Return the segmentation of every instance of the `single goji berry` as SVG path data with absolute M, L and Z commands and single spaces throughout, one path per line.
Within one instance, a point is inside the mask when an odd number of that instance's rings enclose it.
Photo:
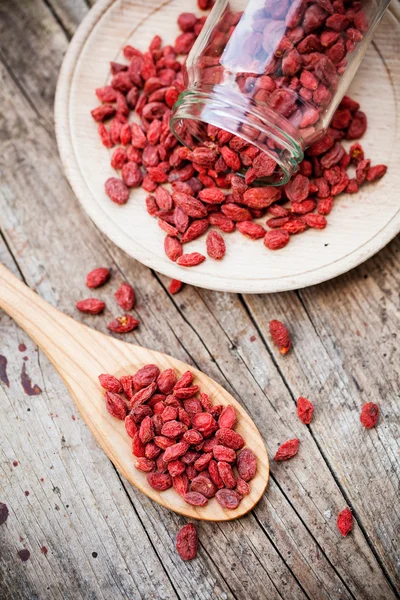
M 347 507 L 342 510 L 339 514 L 337 518 L 337 527 L 340 532 L 344 537 L 349 534 L 353 527 L 353 516 L 349 508 Z
M 118 333 L 126 333 L 131 331 L 139 325 L 140 321 L 134 318 L 130 315 L 125 315 L 118 317 L 111 321 L 107 326 L 109 330 Z
M 101 286 L 105 284 L 109 279 L 111 275 L 110 270 L 104 267 L 100 267 L 93 270 L 87 274 L 86 279 L 86 286 L 90 288 L 96 288 Z
M 112 375 L 108 374 L 102 374 L 98 376 L 98 378 L 101 386 L 108 391 L 115 393 L 123 393 L 123 388 L 121 382 L 117 378 Z
M 219 504 L 225 509 L 233 510 L 237 508 L 242 498 L 242 495 L 236 491 L 232 489 L 228 489 L 224 488 L 217 491 L 216 494 L 216 498 Z
M 179 555 L 182 559 L 186 561 L 194 559 L 196 557 L 198 548 L 198 538 L 196 530 L 193 524 L 188 524 L 181 528 L 176 537 L 176 548 Z
M 374 403 L 371 402 L 363 404 L 360 416 L 360 420 L 363 426 L 368 429 L 372 428 L 377 424 L 379 416 L 379 406 Z
M 98 314 L 104 310 L 106 306 L 105 302 L 99 300 L 95 298 L 89 298 L 76 302 L 76 308 L 82 312 L 95 315 Z
M 269 328 L 270 334 L 274 342 L 279 348 L 281 354 L 285 355 L 290 350 L 291 344 L 290 336 L 288 331 L 285 325 L 281 322 L 277 320 L 271 320 L 269 324 Z
M 118 394 L 108 391 L 105 392 L 106 407 L 109 413 L 117 419 L 124 420 L 128 412 L 128 408 L 126 404 L 122 398 Z
M 120 286 L 114 295 L 118 305 L 125 311 L 132 310 L 135 302 L 135 294 L 134 290 L 130 284 L 123 282 Z
M 300 442 L 296 437 L 283 443 L 278 449 L 274 457 L 274 461 L 284 461 L 289 459 L 293 457 L 297 454 Z
M 197 252 L 194 252 L 190 254 L 184 254 L 177 259 L 176 262 L 179 266 L 188 267 L 196 266 L 201 263 L 206 259 L 203 255 Z
M 222 259 L 225 254 L 226 250 L 226 246 L 223 238 L 218 232 L 214 231 L 210 231 L 207 236 L 206 243 L 207 253 L 209 257 L 218 260 Z
M 300 419 L 303 423 L 308 424 L 311 422 L 313 416 L 314 408 L 313 404 L 305 397 L 299 397 L 297 401 L 297 413 Z

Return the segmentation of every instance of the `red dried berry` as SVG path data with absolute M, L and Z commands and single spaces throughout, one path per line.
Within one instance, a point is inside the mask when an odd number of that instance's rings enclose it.
M 101 286 L 105 284 L 109 279 L 111 274 L 109 269 L 101 267 L 95 269 L 88 273 L 86 279 L 86 283 L 87 287 L 92 288 L 96 288 Z
M 232 467 L 228 462 L 223 461 L 219 461 L 217 464 L 219 474 L 226 488 L 233 489 L 236 485 L 236 478 L 233 472 Z
M 139 457 L 134 460 L 134 464 L 135 468 L 143 472 L 149 473 L 155 470 L 155 464 L 154 460 L 152 460 L 146 457 Z
M 172 487 L 172 480 L 170 474 L 156 473 L 149 473 L 146 477 L 147 481 L 151 487 L 157 491 L 164 491 Z
M 234 450 L 241 449 L 245 444 L 244 440 L 240 434 L 228 428 L 221 428 L 216 432 L 215 436 L 219 443 L 225 446 Z
M 250 494 L 250 487 L 248 483 L 242 479 L 238 477 L 236 487 L 235 491 L 236 491 L 242 496 Z
M 284 324 L 277 320 L 270 320 L 269 326 L 270 334 L 274 342 L 279 348 L 280 354 L 285 355 L 290 350 L 291 344 L 290 336 L 288 330 Z
M 305 397 L 299 397 L 297 401 L 297 413 L 301 421 L 305 424 L 309 424 L 311 421 L 313 416 L 314 408 L 313 404 Z
M 278 449 L 274 457 L 274 461 L 284 461 L 289 459 L 293 457 L 297 454 L 299 446 L 300 441 L 296 438 L 294 438 L 283 443 Z
M 137 432 L 138 429 L 136 424 L 132 416 L 133 415 L 127 415 L 125 419 L 125 427 L 126 431 L 129 436 L 129 437 L 133 438 Z
M 198 492 L 193 491 L 190 491 L 184 495 L 184 500 L 189 504 L 195 506 L 200 506 L 200 507 L 204 506 L 208 504 L 208 499 L 202 494 Z
M 135 294 L 134 290 L 130 284 L 123 282 L 114 295 L 118 305 L 125 311 L 132 310 L 135 302 Z
M 198 538 L 195 527 L 191 524 L 188 524 L 181 528 L 176 537 L 176 548 L 179 555 L 182 559 L 186 561 L 194 559 L 196 557 L 198 548 Z
M 287 245 L 290 240 L 290 236 L 288 232 L 282 229 L 277 229 L 272 231 L 268 231 L 265 235 L 264 240 L 264 244 L 267 248 L 271 250 L 275 250 L 280 249 Z
M 347 507 L 340 512 L 337 518 L 337 527 L 340 532 L 344 537 L 349 534 L 353 527 L 353 516 L 349 508 Z
M 107 326 L 109 330 L 118 333 L 126 333 L 131 331 L 139 325 L 140 321 L 136 320 L 130 315 L 125 315 L 118 317 L 109 323 Z
M 111 415 L 117 419 L 124 420 L 127 414 L 128 410 L 127 406 L 123 399 L 119 395 L 109 391 L 105 391 L 106 408 Z
M 176 262 L 179 266 L 187 267 L 191 267 L 196 266 L 203 262 L 206 258 L 206 257 L 201 254 L 197 252 L 193 252 L 195 253 L 188 254 L 184 254 L 177 259 Z
M 105 191 L 111 200 L 116 203 L 121 205 L 125 204 L 128 200 L 129 196 L 129 189 L 125 183 L 121 180 L 114 177 L 110 177 L 105 183 Z
M 132 452 L 134 456 L 139 457 L 144 457 L 145 455 L 145 447 L 143 443 L 141 441 L 139 436 L 139 432 L 137 431 L 134 435 L 132 442 Z
M 265 229 L 260 225 L 251 221 L 243 221 L 237 223 L 237 229 L 244 235 L 254 240 L 263 238 L 266 233 Z
M 236 422 L 236 414 L 234 408 L 228 404 L 223 410 L 218 420 L 218 424 L 220 428 L 233 429 Z
M 360 416 L 360 420 L 362 424 L 365 428 L 370 429 L 374 427 L 377 423 L 379 418 L 379 406 L 374 403 L 371 402 L 363 404 Z
M 168 288 L 171 295 L 172 294 L 173 295 L 177 293 L 182 289 L 183 285 L 184 284 L 180 281 L 175 279 L 172 279 Z
M 255 476 L 257 468 L 256 458 L 252 451 L 248 448 L 244 448 L 239 454 L 237 458 L 237 468 L 240 478 L 247 482 L 251 480 Z
M 118 379 L 112 375 L 108 374 L 102 374 L 98 376 L 98 378 L 101 386 L 108 391 L 115 393 L 122 393 L 123 389 L 122 385 Z
M 89 298 L 84 300 L 79 301 L 76 303 L 76 307 L 79 311 L 90 314 L 94 315 L 98 314 L 104 310 L 106 306 L 105 302 L 99 300 L 95 298 Z
M 214 231 L 210 231 L 207 236 L 206 243 L 207 253 L 209 257 L 218 260 L 222 259 L 225 254 L 226 250 L 226 246 L 224 241 L 222 237 L 218 232 Z
M 216 492 L 216 498 L 221 507 L 225 509 L 233 510 L 237 508 L 242 498 L 242 495 L 236 491 L 232 489 L 221 489 Z
M 182 496 L 183 496 L 188 492 L 189 488 L 189 481 L 188 477 L 186 473 L 181 473 L 183 474 L 172 477 L 173 486 L 176 492 Z

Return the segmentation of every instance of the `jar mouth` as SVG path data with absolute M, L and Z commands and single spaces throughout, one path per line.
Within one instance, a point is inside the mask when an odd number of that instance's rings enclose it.
M 221 85 L 215 85 L 210 91 L 193 89 L 188 89 L 181 93 L 173 108 L 170 124 L 171 130 L 181 143 L 192 149 L 199 143 L 210 141 L 207 132 L 207 125 L 213 125 L 229 132 L 241 138 L 260 149 L 277 163 L 277 167 L 271 176 L 258 178 L 255 183 L 259 185 L 280 186 L 286 184 L 297 169 L 304 156 L 302 142 L 295 129 L 288 120 L 264 106 L 260 106 L 253 99 L 245 98 Z M 244 177 L 244 171 L 237 174 Z

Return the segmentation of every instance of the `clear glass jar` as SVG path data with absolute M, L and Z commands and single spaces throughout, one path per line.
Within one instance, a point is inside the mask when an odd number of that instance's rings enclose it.
M 277 163 L 275 169 L 262 180 L 269 185 L 284 185 L 296 171 L 303 158 L 305 149 L 324 134 L 339 103 L 354 75 L 370 42 L 374 30 L 390 0 L 217 0 L 186 61 L 185 88 L 174 107 L 170 126 L 181 142 L 192 148 L 200 142 L 209 141 L 210 125 L 230 132 L 257 146 Z

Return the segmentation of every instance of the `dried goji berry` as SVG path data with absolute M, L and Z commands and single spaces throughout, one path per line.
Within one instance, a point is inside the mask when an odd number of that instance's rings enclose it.
M 308 424 L 311 422 L 313 416 L 314 408 L 313 404 L 305 397 L 299 397 L 297 401 L 297 413 L 300 419 L 303 423 Z
M 233 428 L 236 422 L 236 414 L 234 409 L 232 406 L 228 405 L 223 410 L 218 420 L 218 424 L 220 428 L 231 429 Z
M 368 429 L 372 428 L 377 424 L 379 416 L 379 406 L 374 403 L 371 402 L 363 404 L 360 416 L 360 420 L 363 426 Z
M 102 374 L 98 376 L 98 378 L 101 386 L 108 391 L 115 393 L 122 393 L 123 389 L 122 385 L 118 379 L 112 375 L 108 374 Z
M 382 164 L 378 165 L 376 165 L 369 168 L 366 177 L 367 182 L 371 182 L 375 181 L 379 179 L 385 174 L 387 170 L 387 166 Z
M 125 419 L 125 428 L 128 435 L 132 438 L 134 437 L 137 432 L 137 425 L 134 420 L 132 416 L 133 415 L 127 415 Z
M 175 279 L 172 279 L 168 288 L 171 295 L 172 294 L 173 295 L 177 293 L 182 289 L 183 285 L 184 284 L 180 281 Z
M 177 259 L 176 262 L 179 266 L 188 267 L 196 266 L 201 263 L 205 260 L 205 256 L 197 252 L 193 252 L 195 253 L 188 254 L 184 254 Z
M 100 267 L 93 270 L 87 274 L 86 279 L 86 286 L 90 288 L 96 288 L 101 286 L 105 284 L 109 279 L 111 274 L 109 269 L 104 267 Z
M 237 468 L 240 478 L 247 482 L 251 480 L 255 476 L 257 467 L 256 458 L 252 451 L 248 448 L 244 448 L 237 456 Z
M 128 410 L 127 406 L 123 399 L 118 394 L 108 391 L 105 392 L 106 407 L 109 413 L 117 419 L 124 420 L 127 414 Z
M 269 324 L 269 330 L 272 338 L 275 344 L 279 347 L 280 353 L 284 355 L 290 350 L 291 344 L 290 336 L 288 331 L 285 325 L 281 322 L 277 320 L 271 320 Z
M 135 302 L 135 294 L 134 290 L 130 284 L 123 282 L 120 286 L 114 295 L 118 305 L 125 311 L 132 310 Z
M 76 302 L 76 308 L 82 312 L 95 315 L 98 314 L 104 310 L 106 306 L 105 302 L 99 300 L 95 298 L 89 298 Z
M 236 450 L 241 449 L 245 444 L 244 440 L 240 434 L 236 432 L 229 428 L 220 428 L 215 435 L 220 444 L 222 444 L 227 447 Z
M 189 504 L 196 506 L 204 506 L 208 504 L 208 499 L 202 494 L 198 492 L 193 491 L 193 492 L 190 491 L 183 496 L 185 501 Z
M 224 488 L 217 491 L 216 494 L 216 498 L 219 504 L 225 509 L 233 510 L 237 508 L 242 498 L 242 495 L 236 491 L 232 489 L 228 489 Z
M 184 441 L 176 443 L 172 446 L 168 447 L 165 451 L 164 460 L 166 463 L 170 461 L 181 457 L 185 455 L 189 447 L 188 443 Z
M 121 180 L 114 177 L 110 177 L 105 183 L 105 191 L 111 200 L 116 203 L 121 205 L 127 203 L 129 196 L 129 189 L 125 183 Z
M 150 486 L 154 489 L 158 491 L 164 491 L 172 487 L 172 480 L 170 474 L 156 473 L 148 473 L 146 478 Z
M 349 508 L 347 507 L 340 512 L 337 518 L 337 527 L 340 532 L 344 537 L 349 534 L 353 527 L 353 516 Z
M 196 530 L 193 524 L 188 524 L 181 528 L 176 537 L 176 548 L 179 555 L 182 559 L 186 561 L 194 559 L 196 557 L 198 548 L 198 538 Z
M 297 454 L 300 442 L 296 437 L 283 443 L 278 449 L 274 457 L 274 461 L 284 461 L 289 459 L 293 457 Z
M 223 445 L 218 444 L 213 447 L 213 456 L 215 460 L 220 461 L 228 462 L 228 463 L 236 461 L 236 454 L 234 450 Z
M 111 321 L 107 326 L 109 330 L 118 333 L 126 333 L 131 331 L 137 327 L 141 322 L 135 319 L 130 315 L 124 315 L 119 317 L 118 317 Z
M 287 245 L 290 240 L 290 236 L 288 232 L 282 229 L 275 229 L 277 230 L 268 231 L 265 235 L 264 240 L 264 244 L 267 248 L 271 250 L 275 250 L 280 249 Z
M 172 476 L 172 480 L 173 486 L 176 492 L 182 496 L 183 496 L 188 492 L 189 488 L 189 480 L 186 473 L 181 473 L 183 474 L 173 477 Z
M 214 231 L 210 231 L 207 236 L 206 243 L 207 253 L 209 257 L 218 260 L 222 259 L 225 254 L 226 250 L 226 246 L 223 238 L 218 232 Z
M 236 485 L 236 478 L 233 472 L 231 465 L 227 462 L 223 461 L 219 461 L 217 464 L 219 474 L 226 488 L 233 489 Z
M 182 256 L 183 252 L 183 248 L 181 242 L 175 237 L 167 235 L 164 240 L 164 247 L 165 253 L 171 261 L 175 262 Z

